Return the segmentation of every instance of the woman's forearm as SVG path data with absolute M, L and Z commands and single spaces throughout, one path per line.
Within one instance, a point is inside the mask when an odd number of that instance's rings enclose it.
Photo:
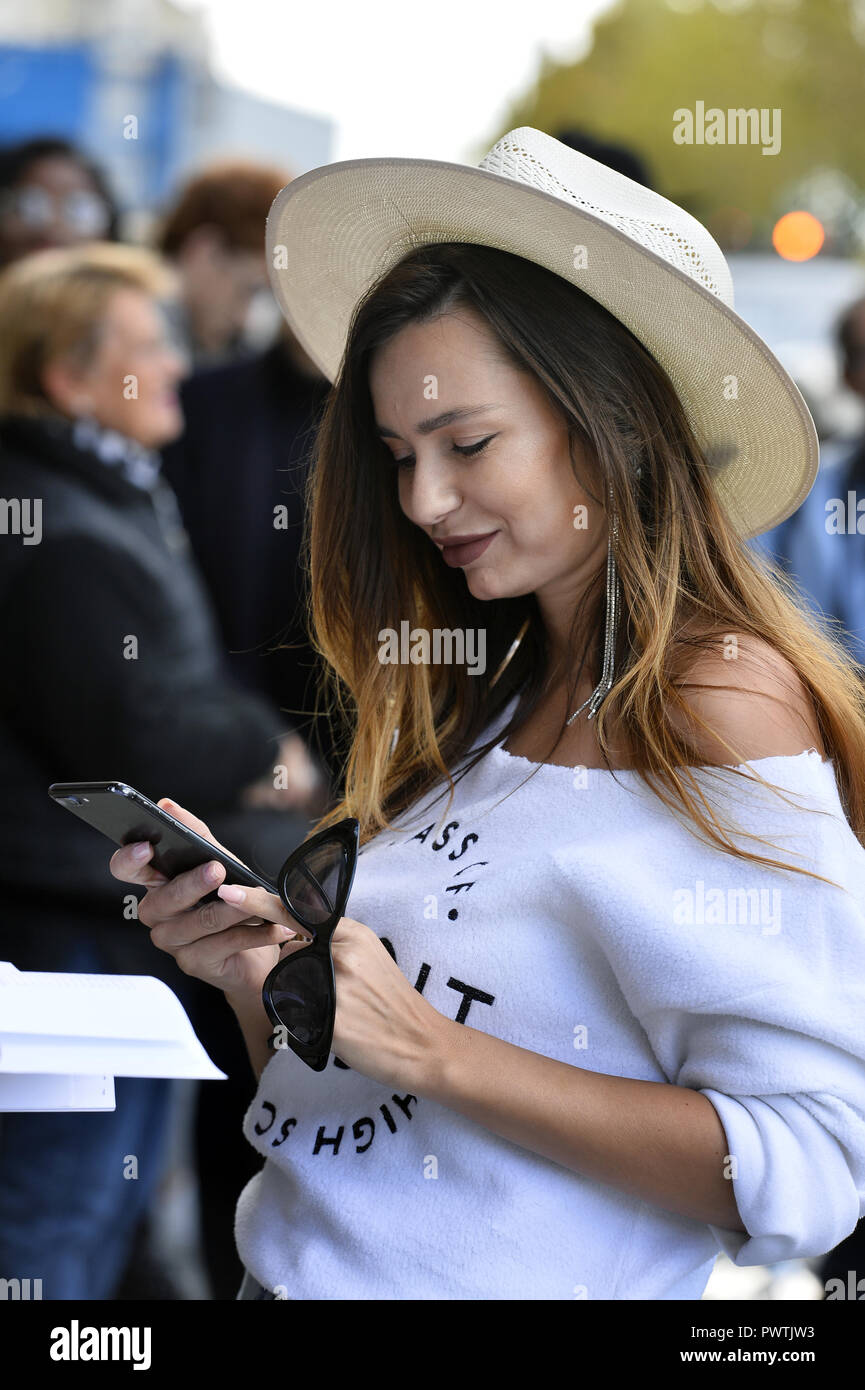
M 440 1015 L 437 1036 L 412 1074 L 399 1080 L 418 1093 L 464 1115 L 498 1135 L 585 1176 L 606 1183 L 680 1215 L 729 1230 L 744 1232 L 730 1179 L 726 1136 L 718 1113 L 706 1097 L 689 1088 L 598 1073 L 537 1054 Z M 273 1030 L 259 997 L 247 995 L 227 997 L 241 1027 L 256 1080 L 273 1054 L 266 1043 Z
M 442 1017 L 441 1035 L 409 1081 L 418 1093 L 462 1114 L 495 1133 L 587 1177 L 607 1183 L 675 1213 L 725 1229 L 744 1232 L 728 1171 L 728 1144 L 719 1115 L 706 1096 L 689 1088 L 598 1073 L 526 1050 L 468 1026 Z
M 256 1079 L 259 1080 L 262 1072 L 273 1054 L 267 1044 L 273 1028 L 263 1006 L 260 993 L 254 996 L 247 995 L 239 996 L 226 995 L 227 1000 L 235 1014 L 244 1037 L 251 1066 Z

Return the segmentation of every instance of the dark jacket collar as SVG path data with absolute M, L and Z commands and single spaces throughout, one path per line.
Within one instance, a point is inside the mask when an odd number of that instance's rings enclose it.
M 120 467 L 104 461 L 93 448 L 76 444 L 73 424 L 60 416 L 31 417 L 11 414 L 0 418 L 0 453 L 19 454 L 34 458 L 60 476 L 76 478 L 91 490 L 111 500 L 129 505 L 141 501 L 150 495 L 149 491 L 131 482 Z

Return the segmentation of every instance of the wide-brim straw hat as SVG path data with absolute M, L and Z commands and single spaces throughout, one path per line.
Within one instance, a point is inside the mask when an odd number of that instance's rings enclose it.
M 500 138 L 478 166 L 436 160 L 380 157 L 333 162 L 296 177 L 277 195 L 268 217 L 266 237 L 270 280 L 281 310 L 304 350 L 332 383 L 338 375 L 354 308 L 368 287 L 419 244 L 452 241 L 495 246 L 545 267 L 582 289 L 628 327 L 667 373 L 709 462 L 719 499 L 744 540 L 779 525 L 801 505 L 815 481 L 819 464 L 819 443 L 813 419 L 795 383 L 758 334 L 734 311 L 732 276 L 721 249 L 701 223 L 668 199 L 532 127 L 520 127 Z

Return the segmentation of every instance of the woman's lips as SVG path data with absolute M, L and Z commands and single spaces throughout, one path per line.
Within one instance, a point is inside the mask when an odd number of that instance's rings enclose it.
M 498 532 L 494 531 L 481 539 L 459 545 L 442 547 L 442 557 L 447 565 L 453 567 L 459 567 L 471 563 L 483 553 Z

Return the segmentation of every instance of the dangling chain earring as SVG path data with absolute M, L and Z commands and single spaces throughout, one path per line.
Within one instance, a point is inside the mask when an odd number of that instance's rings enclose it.
M 580 713 L 588 707 L 587 720 L 593 719 L 614 683 L 614 666 L 618 629 L 620 590 L 620 583 L 614 556 L 614 547 L 618 538 L 618 516 L 612 504 L 613 495 L 610 487 L 610 515 L 606 583 L 606 609 L 603 664 L 601 679 L 590 696 L 566 721 L 566 726 L 570 726 Z

